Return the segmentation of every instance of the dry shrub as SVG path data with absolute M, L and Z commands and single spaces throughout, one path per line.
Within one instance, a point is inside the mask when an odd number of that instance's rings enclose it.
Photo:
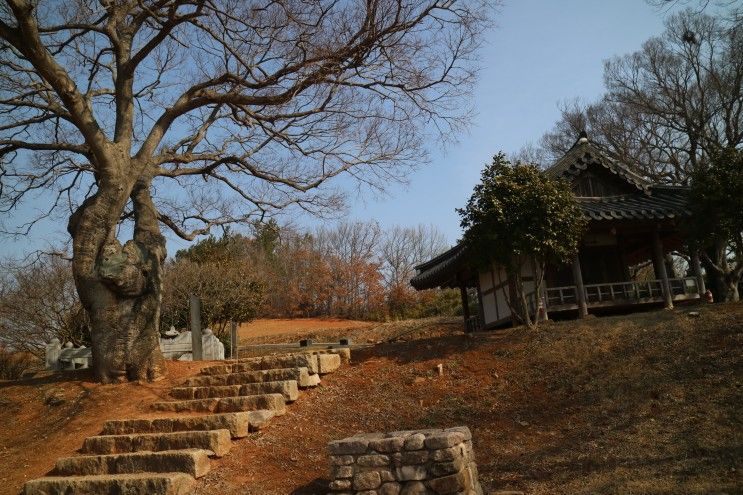
M 8 349 L 4 346 L 0 345 L 0 380 L 16 380 L 21 378 L 25 372 L 37 367 L 39 361 L 32 355 L 25 352 L 15 352 Z

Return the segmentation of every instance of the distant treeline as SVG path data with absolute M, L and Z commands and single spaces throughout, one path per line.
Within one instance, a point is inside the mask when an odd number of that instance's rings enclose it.
M 187 320 L 187 294 L 197 294 L 201 297 L 206 320 L 214 323 L 231 320 L 244 321 L 257 317 L 337 317 L 373 320 L 416 317 L 456 313 L 459 309 L 458 293 L 454 291 L 436 291 L 416 292 L 409 284 L 415 265 L 438 254 L 447 248 L 444 236 L 433 226 L 397 227 L 385 231 L 375 222 L 347 222 L 309 232 L 280 226 L 274 220 L 254 226 L 251 236 L 227 232 L 220 238 L 211 236 L 176 254 L 165 267 L 165 289 L 162 320 L 163 326 L 183 326 Z

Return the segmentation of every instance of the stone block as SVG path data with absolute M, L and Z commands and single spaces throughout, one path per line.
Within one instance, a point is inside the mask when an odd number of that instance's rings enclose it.
M 317 354 L 318 364 L 318 370 L 319 374 L 326 374 L 331 373 L 340 368 L 341 364 L 341 359 L 340 355 L 336 354 Z
M 383 470 L 378 470 L 382 482 L 395 481 L 395 477 L 393 473 L 390 471 L 386 469 L 381 469 Z
M 194 431 L 165 433 L 96 436 L 85 438 L 81 452 L 100 455 L 148 451 L 156 452 L 170 450 L 193 449 L 211 450 L 215 456 L 220 457 L 224 455 L 231 449 L 231 439 L 229 430 Z
M 410 435 L 405 439 L 404 446 L 404 450 L 420 450 L 424 448 L 425 435 L 420 433 L 415 433 Z
M 353 488 L 358 491 L 365 490 L 372 490 L 378 488 L 381 484 L 381 479 L 380 474 L 376 471 L 372 471 L 368 472 L 358 473 L 353 477 Z
M 33 480 L 26 483 L 23 490 L 23 495 L 74 494 L 84 495 L 101 494 L 132 494 L 188 495 L 193 493 L 194 478 L 184 473 L 140 473 L 136 474 L 100 475 L 64 477 L 46 477 Z
M 344 466 L 334 466 L 332 470 L 332 479 L 341 479 L 352 478 L 354 473 L 354 468 L 349 465 Z
M 201 399 L 177 401 L 159 402 L 152 405 L 153 409 L 159 411 L 182 412 L 214 412 L 218 413 L 248 411 L 264 409 L 272 410 L 278 415 L 284 414 L 286 409 L 284 396 L 280 394 L 263 394 L 259 395 L 243 396 L 217 398 Z
M 428 488 L 438 495 L 446 495 L 457 494 L 461 491 L 463 491 L 465 479 L 463 473 L 458 473 L 451 475 L 433 479 L 426 482 Z
M 250 418 L 252 413 L 246 412 L 229 413 L 199 416 L 190 416 L 166 418 L 144 419 L 110 420 L 103 425 L 102 435 L 118 435 L 140 433 L 164 433 L 182 431 L 199 431 L 225 429 L 229 430 L 232 438 L 241 438 L 248 435 Z
M 369 441 L 362 437 L 352 437 L 342 440 L 333 441 L 328 444 L 330 452 L 333 455 L 365 454 L 368 448 Z
M 404 438 L 400 437 L 393 437 L 389 438 L 384 438 L 376 440 L 369 441 L 369 448 L 378 452 L 383 453 L 398 452 L 402 450 L 404 443 Z
M 258 431 L 268 424 L 270 421 L 277 413 L 273 410 L 264 409 L 254 410 L 243 414 L 247 414 L 249 426 L 249 430 L 252 432 Z
M 351 488 L 352 484 L 351 480 L 347 480 L 343 479 L 344 480 L 333 480 L 329 486 L 330 490 L 336 491 L 343 490 L 347 490 Z
M 420 450 L 418 451 L 410 451 L 401 453 L 401 457 L 400 462 L 405 465 L 413 465 L 422 464 L 428 461 L 429 454 L 427 450 Z
M 388 482 L 382 484 L 378 491 L 378 495 L 399 495 L 401 490 L 400 484 L 395 482 Z
M 430 466 L 429 471 L 431 477 L 441 477 L 457 473 L 463 469 L 464 465 L 462 459 L 457 459 L 453 461 L 439 463 L 435 463 Z
M 425 480 L 427 477 L 427 471 L 425 466 L 421 465 L 414 466 L 412 465 L 404 465 L 395 469 L 395 474 L 397 479 L 401 481 L 418 480 Z
M 437 462 L 442 462 L 451 461 L 455 459 L 463 456 L 465 451 L 463 446 L 454 446 L 452 447 L 430 451 L 431 460 Z
M 387 466 L 389 463 L 389 457 L 385 455 L 375 454 L 369 455 L 363 455 L 359 456 L 356 460 L 356 464 L 360 466 L 371 467 L 376 467 Z
M 429 493 L 424 483 L 417 481 L 412 481 L 405 484 L 402 488 L 400 495 L 425 495 Z
M 443 431 L 441 432 L 432 434 L 426 437 L 425 442 L 425 447 L 431 449 L 442 449 L 454 446 L 462 443 L 466 441 L 464 433 L 458 432 L 451 432 Z
M 94 475 L 138 473 L 142 472 L 161 473 L 174 473 L 179 472 L 188 474 L 196 478 L 204 476 L 209 470 L 209 451 L 193 449 L 189 450 L 180 450 L 156 452 L 143 452 L 103 455 L 67 457 L 58 459 L 55 466 L 54 474 L 60 476 L 87 476 Z

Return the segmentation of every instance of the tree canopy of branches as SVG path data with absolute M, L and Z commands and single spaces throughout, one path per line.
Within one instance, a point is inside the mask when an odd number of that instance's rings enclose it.
M 650 39 L 635 53 L 610 59 L 606 62 L 604 74 L 607 92 L 600 101 L 585 106 L 577 102 L 563 106 L 561 120 L 541 139 L 547 160 L 558 159 L 571 147 L 580 131 L 586 130 L 593 141 L 610 157 L 633 168 L 639 173 L 657 182 L 687 185 L 693 171 L 706 168 L 712 155 L 728 148 L 739 148 L 743 143 L 743 24 L 732 22 L 721 13 L 716 17 L 690 9 L 671 16 L 662 35 Z
M 78 299 L 68 262 L 55 257 L 42 257 L 32 264 L 7 264 L 3 269 L 7 274 L 0 286 L 0 342 L 17 351 L 30 353 L 43 359 L 45 345 L 55 337 L 63 343 L 70 342 L 76 345 L 90 345 L 90 332 L 88 318 Z
M 99 380 L 151 379 L 163 372 L 157 341 L 165 248 L 160 223 L 185 239 L 193 239 L 214 226 L 256 219 L 291 206 L 318 213 L 336 211 L 343 196 L 327 182 L 341 175 L 351 176 L 364 186 L 381 188 L 388 182 L 402 179 L 409 166 L 420 160 L 423 139 L 429 131 L 447 135 L 467 121 L 468 109 L 462 102 L 475 78 L 474 55 L 491 10 L 487 0 L 393 0 L 296 2 L 281 0 L 138 0 L 109 2 L 5 0 L 0 7 L 0 161 L 0 209 L 7 214 L 25 200 L 52 198 L 47 211 L 70 210 L 68 230 L 72 238 L 74 276 L 80 299 L 91 317 L 94 372 Z M 132 221 L 133 237 L 122 245 L 116 231 L 124 220 Z
M 689 201 L 693 214 L 691 225 L 692 236 L 701 247 L 706 248 L 702 252 L 706 259 L 708 268 L 716 273 L 721 285 L 716 291 L 724 301 L 739 301 L 739 285 L 743 270 L 743 150 L 728 149 L 715 155 L 708 170 L 693 173 Z M 714 253 L 713 257 L 708 256 L 707 251 Z
M 524 325 L 533 326 L 537 319 L 530 311 L 527 302 L 522 275 L 523 266 L 531 267 L 533 262 L 536 271 L 535 290 L 535 301 L 540 297 L 545 265 L 549 259 L 568 263 L 577 252 L 579 243 L 586 221 L 581 212 L 568 182 L 549 178 L 540 172 L 537 166 L 522 164 L 512 165 L 502 152 L 494 157 L 492 163 L 483 170 L 480 183 L 476 185 L 472 195 L 463 209 L 458 209 L 464 234 L 464 241 L 470 248 L 476 263 L 487 266 L 493 263 L 503 266 L 515 284 L 515 302 L 508 297 L 508 304 Z

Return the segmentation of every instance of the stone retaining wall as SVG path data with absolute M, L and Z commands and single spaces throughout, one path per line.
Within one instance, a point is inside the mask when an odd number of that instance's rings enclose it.
M 458 427 L 443 430 L 439 429 L 363 434 L 328 443 L 332 467 L 330 489 L 332 495 L 435 495 L 453 494 L 482 495 L 475 462 L 470 430 L 466 427 Z

